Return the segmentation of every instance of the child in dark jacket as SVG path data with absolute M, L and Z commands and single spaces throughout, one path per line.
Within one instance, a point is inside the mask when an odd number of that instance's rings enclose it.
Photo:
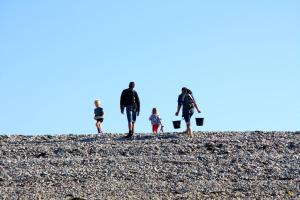
M 104 112 L 102 107 L 100 107 L 101 105 L 101 101 L 97 99 L 94 101 L 95 105 L 94 114 L 95 114 L 94 118 L 97 122 L 96 123 L 97 131 L 98 129 L 98 134 L 104 135 L 103 134 L 102 125 L 104 118 Z

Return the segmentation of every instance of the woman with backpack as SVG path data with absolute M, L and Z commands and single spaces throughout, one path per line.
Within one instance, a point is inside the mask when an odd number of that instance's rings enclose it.
M 178 116 L 182 106 L 182 116 L 184 119 L 185 120 L 187 129 L 186 132 L 192 139 L 193 137 L 193 133 L 191 127 L 190 120 L 192 116 L 194 113 L 194 109 L 195 107 L 199 114 L 200 113 L 201 113 L 200 109 L 199 109 L 197 104 L 193 96 L 192 91 L 185 87 L 182 88 L 182 93 L 179 95 L 178 100 L 177 113 L 176 111 L 175 115 Z

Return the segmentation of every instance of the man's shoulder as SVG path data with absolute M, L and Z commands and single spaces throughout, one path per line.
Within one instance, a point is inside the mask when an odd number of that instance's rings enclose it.
M 129 95 L 133 95 L 131 94 L 137 95 L 137 91 L 136 90 L 132 90 L 128 88 L 126 90 L 125 88 L 122 92 L 122 94 Z
M 127 89 L 125 89 L 121 92 L 124 93 L 128 93 L 128 89 L 129 91 L 128 87 Z

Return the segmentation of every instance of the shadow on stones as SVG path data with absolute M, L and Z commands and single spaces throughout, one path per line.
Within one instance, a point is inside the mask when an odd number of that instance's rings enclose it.
M 91 138 L 85 138 L 78 141 L 80 142 L 84 142 L 87 143 L 94 142 L 98 139 L 95 137 Z

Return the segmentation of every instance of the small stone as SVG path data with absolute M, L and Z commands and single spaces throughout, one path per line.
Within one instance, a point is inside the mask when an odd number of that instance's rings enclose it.
M 37 153 L 36 158 L 42 158 L 40 157 L 44 158 L 48 155 L 47 154 L 46 152 L 42 152 L 38 154 Z

